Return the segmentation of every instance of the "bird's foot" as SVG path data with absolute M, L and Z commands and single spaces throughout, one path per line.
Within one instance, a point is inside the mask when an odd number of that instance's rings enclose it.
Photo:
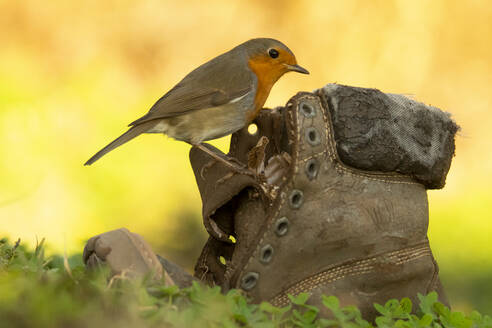
M 206 163 L 206 164 L 201 167 L 200 172 L 200 176 L 204 181 L 205 179 L 205 175 L 208 169 L 213 166 L 216 162 L 216 160 L 211 160 Z
M 230 162 L 233 163 L 242 169 L 247 169 L 247 165 L 245 164 L 235 157 L 227 155 L 225 155 L 225 159 Z
M 197 144 L 196 147 L 210 155 L 213 159 L 207 163 L 200 169 L 200 174 L 203 179 L 207 170 L 216 163 L 222 163 L 228 168 L 232 170 L 234 174 L 245 174 L 250 176 L 255 177 L 255 173 L 251 170 L 243 163 L 236 158 L 229 156 L 225 156 L 223 157 L 206 147 L 202 144 Z

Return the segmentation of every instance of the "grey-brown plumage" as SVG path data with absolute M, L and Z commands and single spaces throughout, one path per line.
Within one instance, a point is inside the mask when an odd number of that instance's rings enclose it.
M 205 141 L 228 135 L 240 129 L 250 122 L 263 105 L 272 86 L 280 76 L 289 71 L 308 72 L 297 64 L 294 55 L 287 47 L 277 40 L 263 38 L 250 40 L 213 59 L 194 70 L 155 103 L 146 115 L 131 123 L 128 131 L 105 147 L 88 160 L 84 165 L 90 165 L 110 151 L 143 133 L 163 133 L 175 139 L 187 142 L 193 145 L 199 145 Z M 277 52 L 277 56 L 273 57 L 269 53 L 272 48 Z
M 134 138 L 139 135 L 148 131 L 154 125 L 154 122 L 145 122 L 145 123 L 134 126 L 122 135 L 116 139 L 99 151 L 88 160 L 84 165 L 90 165 L 110 151 L 123 144 Z

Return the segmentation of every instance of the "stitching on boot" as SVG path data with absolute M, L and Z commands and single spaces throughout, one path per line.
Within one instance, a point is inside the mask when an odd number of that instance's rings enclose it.
M 329 152 L 326 150 L 323 151 L 319 152 L 303 159 L 299 160 L 300 163 L 304 163 L 310 160 L 311 159 L 316 158 Z
M 121 230 L 123 233 L 130 241 L 140 254 L 146 265 L 151 268 L 155 268 L 156 263 L 141 240 L 137 237 L 135 236 L 126 229 L 125 230 Z
M 152 267 L 156 264 L 154 260 L 151 256 L 151 255 L 147 250 L 147 249 L 144 245 L 140 240 L 135 240 L 135 245 L 139 251 L 143 256 L 144 260 L 148 266 Z
M 431 279 L 428 284 L 426 289 L 426 293 L 428 293 L 436 289 L 436 283 L 439 278 L 439 270 L 438 265 L 433 256 L 432 255 L 432 259 L 434 267 L 434 272 Z
M 199 278 L 200 281 L 203 281 L 205 276 L 210 271 L 208 265 L 206 264 L 206 260 L 207 261 L 210 248 L 209 244 L 207 243 L 203 252 L 200 259 L 200 263 L 197 269 L 203 270 Z
M 252 252 L 242 270 L 240 270 L 239 275 L 247 270 L 246 269 L 250 264 L 254 257 L 253 253 L 254 254 L 258 253 L 260 245 L 262 244 L 265 237 L 271 226 L 272 221 L 273 223 L 273 219 L 277 217 L 285 202 L 287 198 L 286 194 L 282 191 L 280 194 L 280 201 L 276 208 L 276 209 L 273 215 L 268 217 L 266 221 L 266 228 L 262 236 L 256 245 L 254 252 Z M 226 272 L 226 281 L 230 281 L 230 277 L 233 272 L 232 271 Z M 239 288 L 240 283 L 240 279 L 238 279 L 235 285 L 236 288 Z M 292 187 L 291 183 L 285 186 L 285 189 L 288 189 Z M 247 291 L 246 294 L 250 294 Z
M 309 277 L 293 285 L 270 300 L 271 304 L 277 306 L 286 306 L 289 302 L 288 294 L 295 296 L 302 292 L 308 292 L 314 289 L 348 277 L 370 273 L 376 271 L 378 262 L 390 262 L 395 265 L 401 265 L 418 259 L 427 256 L 432 256 L 430 248 L 427 242 L 425 244 L 421 244 L 408 248 L 381 254 L 373 257 L 357 261 L 351 263 L 339 264 L 327 270 Z
M 314 96 L 309 95 L 301 98 L 306 99 L 314 100 L 318 105 L 323 116 L 323 120 L 325 127 L 325 150 L 309 157 L 303 159 L 299 159 L 299 162 L 303 162 L 323 154 L 326 153 L 333 159 L 332 155 L 333 150 L 331 146 L 329 135 L 330 131 L 328 124 L 327 125 L 328 120 L 326 116 L 325 111 L 319 98 L 320 97 Z M 296 112 L 297 125 L 298 129 L 297 130 L 298 137 L 298 141 L 300 141 L 301 128 L 297 113 Z M 301 101 L 297 100 L 295 101 L 298 103 Z
M 322 105 L 322 98 L 318 95 L 314 96 L 307 94 L 296 99 L 296 103 L 298 103 L 300 99 L 304 99 L 313 100 L 318 103 L 322 113 L 325 125 L 325 142 L 328 149 L 311 156 L 299 160 L 300 162 L 304 162 L 310 159 L 318 156 L 327 153 L 334 164 L 336 169 L 340 173 L 346 173 L 355 176 L 363 177 L 371 180 L 389 183 L 404 184 L 419 185 L 419 183 L 411 181 L 409 177 L 395 174 L 367 173 L 362 172 L 353 168 L 349 167 L 342 163 L 338 156 L 336 149 L 336 145 L 332 131 L 329 115 Z M 297 120 L 297 142 L 300 143 L 301 129 L 298 119 Z M 324 101 L 328 107 L 328 103 L 325 98 Z M 298 166 L 295 171 L 297 174 Z M 297 112 L 296 117 L 297 119 Z M 383 179 L 388 178 L 390 179 Z
M 327 153 L 336 170 L 340 173 L 346 173 L 354 176 L 386 183 L 390 183 L 414 185 L 422 185 L 418 183 L 409 181 L 409 177 L 398 175 L 383 175 L 376 173 L 362 173 L 341 163 L 336 152 L 336 147 L 327 111 L 322 105 L 322 101 L 327 101 L 319 96 L 307 93 L 299 93 L 294 100 L 287 103 L 285 108 L 289 124 L 286 124 L 289 138 L 289 143 L 294 142 L 291 148 L 292 162 L 292 171 L 288 174 L 287 182 L 280 191 L 280 200 L 273 214 L 268 216 L 264 228 L 263 233 L 255 248 L 242 268 L 238 273 L 238 278 L 246 271 L 258 252 L 275 219 L 284 205 L 287 198 L 286 193 L 293 188 L 295 177 L 298 173 L 300 164 L 310 159 Z M 326 149 L 323 151 L 304 159 L 299 159 L 299 147 L 301 135 L 300 131 L 301 129 L 298 117 L 297 112 L 294 108 L 301 99 L 306 99 L 313 100 L 319 104 L 323 116 L 325 127 L 325 135 Z M 229 282 L 233 271 L 226 272 L 225 280 Z M 240 279 L 237 279 L 235 287 L 240 288 Z M 392 180 L 382 179 L 384 178 L 391 178 Z M 250 291 L 245 293 L 249 295 Z M 402 179 L 408 181 L 400 181 Z
M 239 272 L 239 276 L 243 273 L 250 264 L 254 257 L 254 254 L 258 253 L 265 237 L 271 228 L 272 223 L 278 215 L 284 204 L 287 198 L 286 193 L 282 191 L 292 189 L 293 185 L 293 179 L 298 171 L 299 162 L 298 157 L 299 153 L 300 133 L 300 129 L 299 124 L 294 124 L 293 103 L 289 101 L 286 105 L 287 115 L 289 119 L 289 124 L 286 124 L 289 138 L 289 143 L 294 142 L 291 148 L 292 164 L 292 171 L 288 175 L 288 183 L 285 184 L 280 193 L 280 200 L 273 214 L 268 216 L 265 224 L 265 228 L 261 237 L 256 245 L 254 250 L 249 257 L 245 264 Z M 236 288 L 239 288 L 240 283 L 240 279 L 237 279 Z M 294 127 L 297 131 L 297 137 L 294 131 Z M 249 296 L 249 291 L 245 293 Z M 296 122 L 297 120 L 297 114 L 296 116 Z

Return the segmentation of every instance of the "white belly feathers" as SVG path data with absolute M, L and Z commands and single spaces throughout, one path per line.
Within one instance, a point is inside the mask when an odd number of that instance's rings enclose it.
M 233 133 L 244 127 L 248 123 L 246 120 L 246 112 L 252 109 L 254 96 L 252 91 L 242 96 L 235 98 L 228 103 L 222 106 L 192 111 L 186 114 L 160 120 L 156 124 L 148 133 L 163 133 L 175 139 L 193 144 L 197 144 L 205 141 L 222 137 Z

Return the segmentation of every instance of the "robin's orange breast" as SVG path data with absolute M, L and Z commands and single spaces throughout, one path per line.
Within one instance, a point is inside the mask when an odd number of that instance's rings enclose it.
M 250 111 L 248 111 L 246 118 L 249 123 L 258 115 L 266 100 L 270 92 L 272 87 L 277 81 L 286 71 L 285 67 L 278 65 L 271 65 L 268 59 L 263 56 L 252 57 L 248 62 L 248 65 L 257 78 L 257 89 L 254 101 L 254 108 Z

